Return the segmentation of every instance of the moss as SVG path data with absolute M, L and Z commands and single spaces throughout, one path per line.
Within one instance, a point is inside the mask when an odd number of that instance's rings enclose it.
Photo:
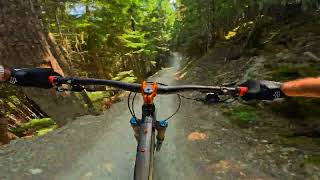
M 43 118 L 41 119 L 33 119 L 28 122 L 23 124 L 19 127 L 15 128 L 12 129 L 12 132 L 18 136 L 23 136 L 23 133 L 28 130 L 30 129 L 34 129 L 38 130 L 44 128 L 46 128 L 57 124 L 50 118 Z
M 47 127 L 53 125 L 55 125 L 55 122 L 50 118 L 44 118 L 40 119 L 33 119 L 27 123 L 26 122 L 23 126 L 22 124 L 22 128 L 26 129 L 37 128 Z
M 251 124 L 253 124 L 257 121 L 257 117 L 256 110 L 255 108 L 247 105 L 241 105 L 231 110 L 231 111 L 227 113 L 230 117 L 231 122 L 236 124 L 242 127 L 245 127 Z
M 58 126 L 57 125 L 53 125 L 46 128 L 43 128 L 36 131 L 37 135 L 38 136 L 42 136 L 58 128 Z

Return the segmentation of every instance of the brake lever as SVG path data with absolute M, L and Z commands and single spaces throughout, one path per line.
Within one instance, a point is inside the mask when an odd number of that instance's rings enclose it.
M 72 86 L 67 88 L 62 86 L 63 85 L 58 85 L 60 86 L 54 86 L 54 89 L 59 92 L 71 91 L 74 92 L 80 92 L 84 90 L 85 88 L 83 86 L 77 85 L 72 85 Z
M 79 85 L 72 85 L 70 91 L 77 92 L 81 92 L 86 89 L 84 88 L 86 87 Z

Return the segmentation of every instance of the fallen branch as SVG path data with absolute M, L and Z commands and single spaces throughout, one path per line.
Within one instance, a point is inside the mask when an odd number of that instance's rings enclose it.
M 316 55 L 311 52 L 307 51 L 309 52 L 304 52 L 303 54 L 307 56 L 316 61 L 320 62 L 320 58 L 316 56 Z

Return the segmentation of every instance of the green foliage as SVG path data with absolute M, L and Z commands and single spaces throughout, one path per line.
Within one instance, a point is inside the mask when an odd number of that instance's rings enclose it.
M 98 73 L 104 72 L 109 78 L 122 71 L 132 70 L 135 72 L 139 72 L 141 68 L 147 68 L 149 61 L 155 61 L 156 55 L 165 54 L 169 51 L 169 42 L 171 38 L 171 33 L 175 18 L 175 14 L 173 6 L 168 0 L 150 0 L 146 1 L 130 0 L 122 0 L 112 1 L 98 0 L 94 1 L 90 0 L 81 0 L 77 1 L 71 0 L 66 0 L 59 3 L 53 3 L 56 1 L 50 0 L 46 0 L 44 6 L 46 9 L 45 19 L 49 27 L 50 31 L 55 33 L 57 38 L 61 38 L 61 35 L 66 37 L 62 40 L 57 41 L 66 48 L 70 45 L 76 47 L 84 54 L 73 58 L 78 60 L 76 67 L 82 71 L 87 71 L 89 76 L 94 76 Z M 70 39 L 69 35 L 63 35 L 72 33 L 75 34 L 81 43 L 76 45 Z M 134 66 L 139 59 L 146 59 L 147 63 L 142 67 Z M 72 47 L 69 47 L 69 51 L 73 51 Z M 73 55 L 76 53 L 68 53 Z
M 251 34 L 253 40 L 257 39 L 263 29 L 269 27 L 268 23 L 274 20 L 281 20 L 284 24 L 291 17 L 295 18 L 302 14 L 299 10 L 299 4 L 293 8 L 291 6 L 287 6 L 287 3 L 297 3 L 297 1 L 291 0 L 259 0 L 255 1 L 251 0 L 238 0 L 234 1 L 220 0 L 200 0 L 196 1 L 192 0 L 181 0 L 176 3 L 177 14 L 173 34 L 172 47 L 180 49 L 190 56 L 202 55 L 208 51 L 210 47 L 213 47 L 216 42 L 224 39 L 230 40 L 239 35 L 239 32 L 245 32 L 246 34 L 238 39 L 241 43 L 247 44 L 245 37 Z M 303 17 L 309 21 L 312 19 L 319 22 L 312 13 L 316 11 L 316 6 L 317 2 L 313 0 L 307 0 L 302 3 L 303 14 L 310 14 L 310 18 L 303 15 Z M 256 28 L 257 28 L 253 34 L 245 29 L 251 29 L 254 22 Z M 248 47 L 252 46 L 258 42 L 253 41 L 248 43 Z M 252 22 L 247 28 L 245 26 L 248 22 Z M 238 28 L 240 26 L 239 30 L 233 30 Z
M 146 47 L 148 43 L 145 39 L 145 34 L 137 31 L 129 31 L 129 32 L 118 37 L 123 41 L 125 47 L 131 48 L 134 49 L 141 49 Z

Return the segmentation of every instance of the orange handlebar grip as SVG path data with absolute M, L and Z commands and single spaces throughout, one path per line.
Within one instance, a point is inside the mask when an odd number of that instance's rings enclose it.
M 54 84 L 56 79 L 55 80 L 55 76 L 50 76 L 48 77 L 48 81 L 50 84 Z
M 239 95 L 242 96 L 244 96 L 247 92 L 248 94 L 248 87 L 239 87 L 240 90 Z

